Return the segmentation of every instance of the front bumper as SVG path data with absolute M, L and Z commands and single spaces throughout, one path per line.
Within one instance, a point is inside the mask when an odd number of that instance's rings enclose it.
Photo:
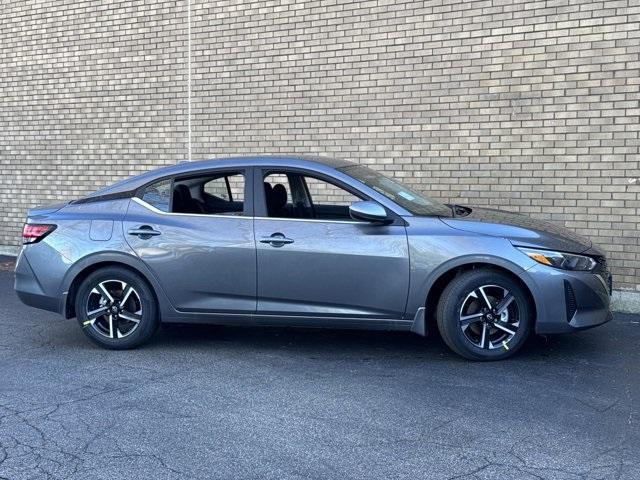
M 542 265 L 536 265 L 522 274 L 526 284 L 532 284 L 536 301 L 537 318 L 535 330 L 539 334 L 548 334 L 565 333 L 594 327 L 606 323 L 612 319 L 610 308 L 610 277 L 607 271 L 598 273 L 565 271 Z

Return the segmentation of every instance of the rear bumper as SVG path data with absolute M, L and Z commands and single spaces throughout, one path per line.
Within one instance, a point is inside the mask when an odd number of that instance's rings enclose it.
M 27 305 L 33 307 L 57 313 L 61 313 L 61 302 L 59 296 L 48 294 L 40 281 L 34 272 L 23 249 L 17 260 L 15 270 L 15 280 L 14 287 L 17 295 L 22 302 Z
M 538 264 L 524 273 L 529 281 L 534 284 L 537 291 L 535 295 L 537 311 L 536 333 L 549 334 L 566 333 L 599 326 L 611 320 L 609 278 L 608 273 L 604 276 L 586 272 L 574 272 L 564 271 Z

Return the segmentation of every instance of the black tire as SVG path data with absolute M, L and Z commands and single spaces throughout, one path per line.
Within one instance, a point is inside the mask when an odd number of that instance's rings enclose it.
M 157 302 L 150 286 L 141 276 L 128 269 L 119 267 L 105 267 L 91 273 L 81 284 L 76 295 L 75 306 L 78 321 L 85 335 L 94 343 L 104 348 L 117 350 L 134 348 L 149 340 L 158 328 L 159 323 Z M 88 313 L 90 307 L 92 313 L 107 308 L 106 313 L 90 319 Z M 116 315 L 109 315 L 113 310 Z M 119 304 L 124 300 L 124 306 Z M 102 293 L 106 288 L 107 294 Z
M 533 311 L 527 293 L 517 281 L 507 274 L 489 269 L 478 269 L 465 272 L 455 277 L 447 286 L 441 295 L 436 314 L 438 328 L 445 343 L 455 352 L 468 359 L 478 361 L 488 361 L 505 359 L 516 353 L 522 346 L 529 335 L 533 321 Z M 500 315 L 496 315 L 498 309 L 504 312 Z M 490 309 L 486 301 L 495 308 Z M 509 299 L 509 293 L 514 297 Z

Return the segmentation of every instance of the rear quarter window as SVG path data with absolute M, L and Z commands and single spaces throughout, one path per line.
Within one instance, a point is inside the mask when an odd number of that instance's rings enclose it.
M 169 178 L 168 180 L 162 180 L 146 187 L 143 191 L 140 197 L 143 201 L 164 212 L 169 212 L 170 210 L 171 188 L 172 182 Z

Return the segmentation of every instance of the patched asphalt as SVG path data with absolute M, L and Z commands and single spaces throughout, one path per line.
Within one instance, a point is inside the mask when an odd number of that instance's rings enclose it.
M 427 339 L 404 333 L 184 326 L 164 326 L 149 345 L 137 350 L 118 352 L 101 350 L 88 342 L 75 321 L 21 305 L 12 289 L 13 273 L 0 271 L 0 478 L 13 479 L 384 479 L 640 479 L 640 316 L 618 315 L 605 326 L 573 335 L 532 339 L 514 359 L 497 363 L 470 363 L 449 352 L 436 334 Z

